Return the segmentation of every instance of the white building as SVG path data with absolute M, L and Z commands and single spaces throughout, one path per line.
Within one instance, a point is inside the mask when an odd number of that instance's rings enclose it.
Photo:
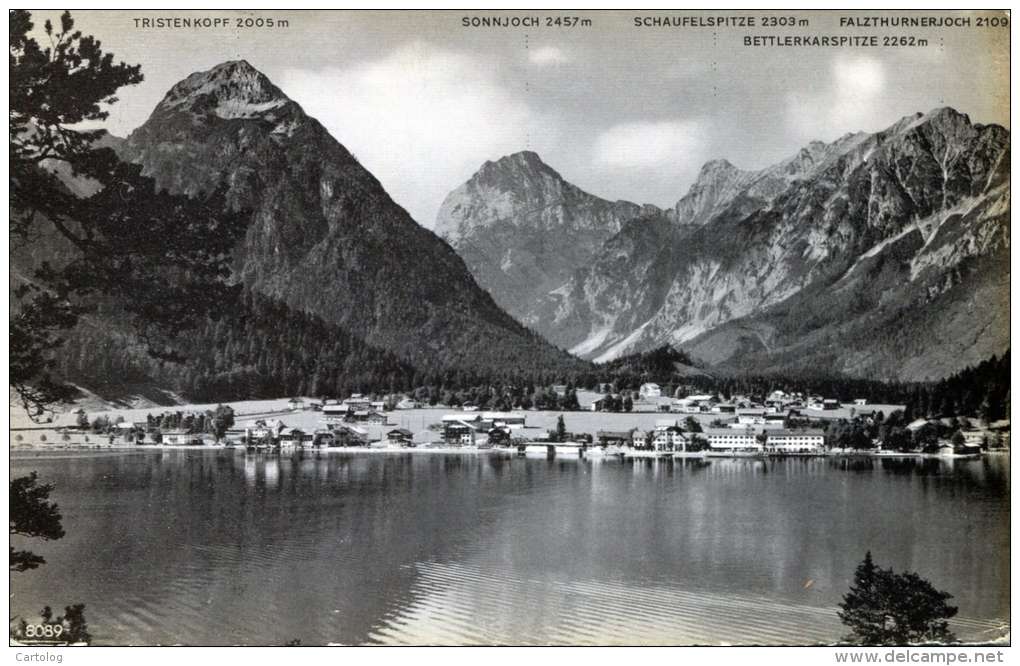
M 310 446 L 314 439 L 314 434 L 305 433 L 298 429 L 285 427 L 279 431 L 279 443 L 281 448 L 305 446 Z
M 739 430 L 730 428 L 710 428 L 703 431 L 703 435 L 707 440 L 711 450 L 726 451 L 761 451 L 763 447 L 755 432 L 750 429 Z
M 824 445 L 824 434 L 822 430 L 807 429 L 805 430 L 770 430 L 766 431 L 765 451 L 775 453 L 809 453 L 816 452 L 822 449 Z
M 526 423 L 526 415 L 520 413 L 498 412 L 483 412 L 481 416 L 481 420 L 491 423 L 493 427 L 500 427 L 504 426 L 515 429 L 525 427 Z
M 361 394 L 354 394 L 342 402 L 340 406 L 351 412 L 355 411 L 368 410 L 372 408 L 372 401 Z M 325 412 L 326 408 L 324 407 L 323 411 Z
M 172 429 L 161 432 L 162 438 L 162 444 L 167 445 L 190 445 L 194 443 L 201 443 L 201 439 L 200 435 L 190 433 L 182 429 Z
M 680 407 L 677 411 L 684 413 L 697 413 L 711 411 L 711 404 L 714 397 L 710 395 L 698 394 L 696 395 L 689 395 L 678 400 Z
M 766 410 L 763 408 L 756 408 L 752 409 L 736 409 L 737 418 L 737 422 L 741 427 L 764 425 L 766 421 L 765 418 Z
M 341 423 L 352 411 L 347 405 L 339 404 L 327 404 L 322 407 L 321 412 L 323 416 L 322 421 L 326 423 Z
M 965 440 L 965 446 L 970 447 L 978 447 L 983 446 L 988 438 L 986 431 L 979 429 L 964 429 L 960 431 Z
M 476 443 L 477 432 L 474 428 L 466 424 L 461 423 L 459 424 L 447 424 L 444 430 L 444 439 L 447 444 L 453 446 L 474 446 Z
M 639 389 L 639 393 L 642 398 L 647 400 L 662 397 L 661 389 L 659 385 L 655 383 L 644 383 Z
M 688 436 L 679 425 L 676 420 L 664 419 L 656 420 L 655 430 L 652 434 L 652 447 L 657 451 L 686 451 L 688 441 Z

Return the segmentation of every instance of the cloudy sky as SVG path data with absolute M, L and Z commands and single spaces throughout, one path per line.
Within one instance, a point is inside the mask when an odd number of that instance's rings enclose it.
M 464 28 L 461 21 L 480 12 L 79 12 L 74 12 L 80 30 L 95 35 L 121 60 L 142 65 L 145 83 L 123 90 L 111 113 L 109 130 L 123 136 L 143 122 L 171 85 L 189 74 L 231 59 L 245 58 L 318 119 L 378 177 L 396 201 L 429 228 L 444 197 L 487 161 L 524 149 L 534 150 L 570 181 L 599 196 L 667 206 L 683 195 L 706 160 L 724 157 L 742 168 L 760 168 L 784 158 L 812 139 L 831 141 L 850 131 L 882 129 L 906 114 L 948 105 L 969 114 L 974 121 L 1008 125 L 1008 30 L 984 28 L 898 29 L 839 28 L 840 12 L 797 14 L 810 20 L 810 28 L 775 29 L 634 27 L 634 16 L 684 15 L 680 12 L 559 12 L 592 18 L 593 26 L 572 28 Z M 908 34 L 930 40 L 927 47 L 856 49 L 814 48 L 753 48 L 742 45 L 744 34 Z M 289 27 L 239 30 L 233 25 L 215 30 L 138 28 L 135 19 L 171 16 L 286 18 Z M 519 11 L 486 15 L 545 17 L 551 13 Z M 36 12 L 37 21 L 56 13 Z

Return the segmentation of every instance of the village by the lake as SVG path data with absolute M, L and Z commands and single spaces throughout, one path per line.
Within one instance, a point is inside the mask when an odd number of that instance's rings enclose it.
M 356 393 L 342 399 L 300 397 L 224 404 L 87 412 L 83 409 L 57 416 L 52 422 L 12 428 L 12 447 L 37 449 L 170 448 L 228 448 L 238 452 L 335 451 L 403 451 L 457 453 L 507 453 L 549 457 L 727 457 L 857 455 L 904 457 L 970 458 L 1009 449 L 1009 419 L 986 422 L 977 417 L 917 418 L 906 421 L 904 405 L 871 403 L 866 397 L 843 402 L 835 398 L 778 390 L 762 396 L 689 393 L 686 385 L 671 387 L 648 382 L 635 391 L 616 392 L 606 383 L 603 393 L 554 384 L 548 391 L 577 405 L 573 411 L 526 409 L 491 411 L 469 404 L 450 406 L 425 404 L 406 394 L 368 395 Z
M 33 600 L 61 594 L 87 601 L 95 644 L 157 644 L 180 640 L 200 644 L 692 644 L 716 644 L 721 626 L 734 644 L 832 643 L 843 634 L 835 608 L 866 540 L 882 534 L 878 557 L 922 570 L 952 591 L 960 609 L 947 628 L 966 643 L 997 642 L 1008 629 L 1008 563 L 997 556 L 1006 546 L 1004 488 L 1008 486 L 1008 420 L 982 420 L 982 415 L 909 419 L 911 406 L 777 390 L 761 395 L 693 393 L 688 386 L 647 382 L 635 390 L 579 390 L 567 385 L 544 387 L 542 405 L 495 410 L 492 402 L 429 405 L 410 393 L 348 395 L 64 412 L 49 422 L 12 429 L 12 458 L 17 469 L 50 478 L 71 522 L 92 515 L 99 526 L 47 547 L 46 575 L 17 578 L 16 614 L 32 618 Z M 81 552 L 98 553 L 110 575 L 86 579 L 73 574 Z M 208 592 L 221 580 L 253 591 L 243 596 Z M 391 571 L 405 572 L 391 584 L 379 583 Z
M 999 10 L 457 10 L 163 10 L 10 10 L 9 15 L 9 642 L 19 661 L 60 661 L 69 646 L 830 646 L 839 657 L 918 656 L 991 655 L 1011 641 L 1011 147 L 1009 15 Z

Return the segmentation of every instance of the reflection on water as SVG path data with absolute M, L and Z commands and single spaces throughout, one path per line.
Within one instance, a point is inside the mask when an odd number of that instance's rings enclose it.
M 160 452 L 31 454 L 12 460 L 12 475 L 34 470 L 54 485 L 68 531 L 65 539 L 37 547 L 49 562 L 42 569 L 12 576 L 14 614 L 36 613 L 41 606 L 85 602 L 92 632 L 100 643 L 278 644 L 298 637 L 305 644 L 337 643 L 686 644 L 829 643 L 843 634 L 834 610 L 867 548 L 882 565 L 915 570 L 955 595 L 961 618 L 953 627 L 963 638 L 982 639 L 1000 632 L 1009 613 L 1008 457 L 967 460 L 837 458 L 761 459 L 555 459 L 481 455 L 297 453 L 282 456 L 165 450 Z

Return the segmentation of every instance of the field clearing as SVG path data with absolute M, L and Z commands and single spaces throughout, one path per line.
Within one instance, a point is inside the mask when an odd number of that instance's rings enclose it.
M 518 432 L 526 437 L 539 437 L 543 431 L 555 429 L 558 417 L 563 415 L 566 428 L 569 432 L 594 434 L 600 430 L 628 430 L 632 428 L 652 430 L 657 419 L 675 419 L 682 422 L 686 416 L 677 414 L 581 412 L 537 411 L 516 411 L 526 416 L 526 427 Z M 416 432 L 426 429 L 431 424 L 440 423 L 444 415 L 459 414 L 469 417 L 479 412 L 464 412 L 448 409 L 422 409 L 418 410 L 399 410 L 387 413 L 389 426 L 374 425 L 364 426 L 373 437 L 395 427 L 400 427 Z M 301 428 L 315 427 L 321 415 L 317 413 L 305 413 L 291 417 L 281 417 L 286 424 Z M 720 415 L 698 415 L 698 421 L 706 425 Z
M 624 413 L 533 411 L 515 411 L 526 416 L 526 427 L 518 432 L 525 437 L 540 437 L 544 431 L 555 429 L 558 417 L 562 415 L 568 432 L 594 434 L 600 430 L 628 430 L 632 428 L 652 430 L 657 419 L 676 419 L 682 422 L 685 416 L 653 413 Z M 382 439 L 386 431 L 396 428 L 405 428 L 415 433 L 427 429 L 432 425 L 441 423 L 442 416 L 455 414 L 470 418 L 481 412 L 465 412 L 453 409 L 430 409 L 399 410 L 386 412 L 387 424 L 355 424 L 368 431 L 370 439 Z M 278 417 L 288 426 L 298 428 L 308 432 L 323 426 L 321 413 L 309 411 L 287 413 Z M 253 424 L 257 417 L 247 418 L 238 418 L 235 427 L 243 427 L 247 424 Z M 698 421 L 706 425 L 720 415 L 698 415 Z
M 540 437 L 543 431 L 555 429 L 558 416 L 563 415 L 568 432 L 594 434 L 600 430 L 625 431 L 635 428 L 647 431 L 653 429 L 658 419 L 673 419 L 683 423 L 688 414 L 672 414 L 650 411 L 655 406 L 651 403 L 637 403 L 634 411 L 627 413 L 515 410 L 526 415 L 526 427 L 519 433 L 525 437 Z M 322 413 L 308 409 L 292 410 L 288 398 L 268 400 L 233 401 L 224 403 L 235 409 L 235 428 L 251 427 L 260 419 L 279 419 L 287 426 L 311 432 L 324 427 Z M 459 414 L 468 419 L 481 413 L 465 411 L 454 408 L 426 408 L 385 412 L 387 424 L 355 424 L 367 431 L 371 440 L 383 439 L 386 431 L 400 427 L 416 433 L 441 422 L 442 417 L 449 414 Z M 214 409 L 218 403 L 207 403 L 148 408 L 107 410 L 87 413 L 90 420 L 102 415 L 114 420 L 121 417 L 130 422 L 144 422 L 149 414 L 155 415 L 165 412 L 202 412 Z M 829 412 L 805 410 L 804 415 L 815 417 L 821 416 L 850 418 L 852 413 L 866 408 L 847 405 L 840 409 Z M 696 414 L 695 418 L 705 426 L 718 419 L 727 421 L 733 418 L 720 414 Z M 75 418 L 74 413 L 63 413 L 51 425 L 73 425 Z M 896 405 L 866 405 L 867 410 L 877 409 L 887 414 L 903 407 Z M 584 408 L 598 394 L 579 391 L 579 400 Z M 310 398 L 301 398 L 306 405 L 317 400 Z M 16 428 L 22 424 L 12 423 Z
M 290 411 L 289 398 L 268 400 L 229 401 L 222 403 L 210 403 L 155 406 L 140 408 L 92 409 L 85 408 L 90 421 L 99 416 L 105 416 L 114 421 L 119 416 L 130 422 L 145 421 L 147 415 L 178 411 L 185 412 L 203 412 L 214 409 L 220 404 L 230 405 L 238 415 L 245 414 Z M 45 425 L 54 427 L 75 425 L 77 417 L 75 413 L 77 406 L 72 405 L 65 410 L 52 415 L 52 421 Z M 13 427 L 30 427 L 38 424 L 32 422 L 23 408 L 12 399 L 11 404 L 11 421 Z M 306 403 L 312 402 L 312 398 L 304 398 Z
M 628 430 L 632 428 L 651 430 L 658 419 L 675 419 L 682 422 L 688 415 L 648 412 L 615 413 L 580 411 L 571 412 L 526 410 L 513 412 L 526 414 L 526 428 L 521 432 L 525 436 L 539 436 L 542 431 L 554 429 L 559 415 L 563 415 L 567 431 L 593 434 L 599 430 Z M 295 411 L 290 408 L 287 398 L 273 400 L 239 401 L 222 403 L 232 407 L 236 412 L 235 427 L 240 428 L 252 425 L 259 419 L 279 418 L 287 426 L 310 432 L 323 426 L 322 413 L 308 409 Z M 468 418 L 481 413 L 463 411 L 453 408 L 426 408 L 386 412 L 387 425 L 369 424 L 357 424 L 367 430 L 371 439 L 380 439 L 386 431 L 399 427 L 418 432 L 440 422 L 444 415 L 459 414 Z M 116 420 L 119 416 L 130 422 L 144 422 L 147 415 L 178 411 L 184 413 L 210 410 L 216 408 L 216 403 L 194 404 L 138 409 L 118 409 L 88 413 L 90 420 L 100 415 Z M 704 414 L 695 417 L 705 425 L 721 416 L 717 414 Z M 73 423 L 73 414 L 60 420 Z M 314 401 L 310 398 L 303 398 L 306 404 Z M 598 394 L 586 392 L 585 398 Z

